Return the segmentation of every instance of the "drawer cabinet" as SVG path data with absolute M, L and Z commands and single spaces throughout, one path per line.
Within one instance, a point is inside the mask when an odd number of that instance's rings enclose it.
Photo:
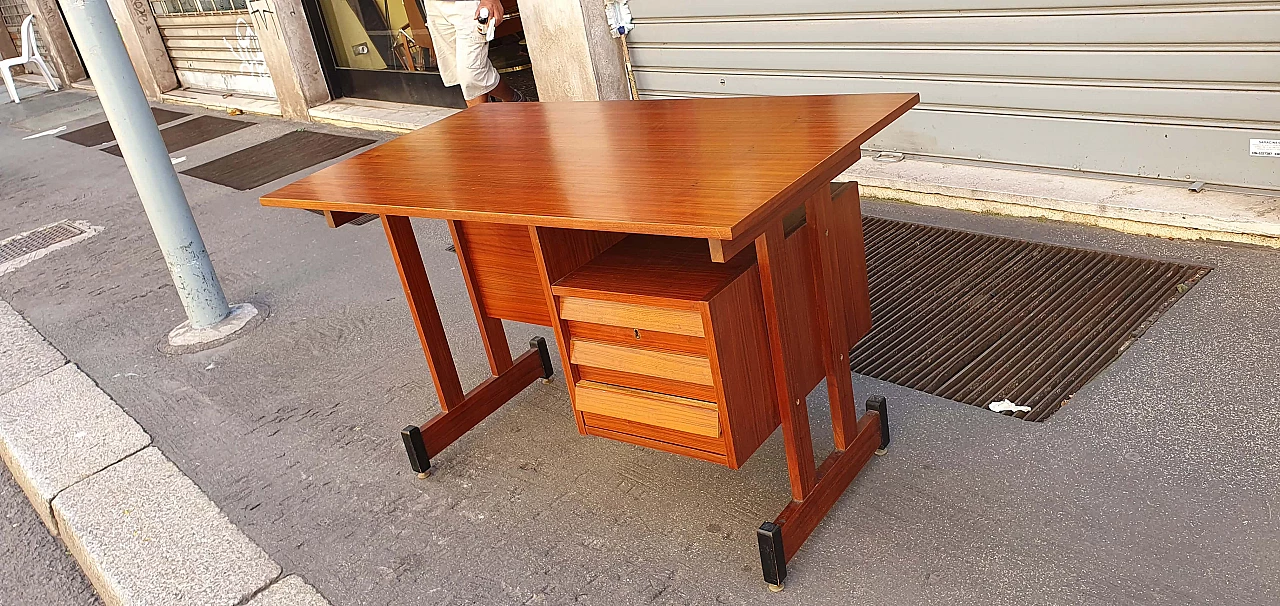
M 567 344 L 574 408 L 586 433 L 701 458 L 737 469 L 779 425 L 758 270 L 750 253 L 723 264 L 711 262 L 705 241 L 633 234 L 557 282 L 552 288 Z

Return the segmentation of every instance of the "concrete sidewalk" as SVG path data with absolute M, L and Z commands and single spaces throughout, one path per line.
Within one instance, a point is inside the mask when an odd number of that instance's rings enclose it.
M 23 153 L 0 155 L 0 207 L 7 216 L 0 237 L 61 219 L 84 219 L 105 227 L 102 233 L 0 278 L 0 294 L 142 426 L 156 445 L 285 570 L 301 574 L 334 604 L 1259 604 L 1280 604 L 1280 254 L 1270 249 L 1202 242 L 1173 242 L 1044 221 L 1005 218 L 869 201 L 870 214 L 1075 246 L 1188 260 L 1217 267 L 1123 355 L 1046 424 L 1026 423 L 870 379 L 854 377 L 859 394 L 886 394 L 893 409 L 894 446 L 868 466 L 792 563 L 786 592 L 771 595 L 760 580 L 753 529 L 784 506 L 788 489 L 781 442 L 776 435 L 739 471 L 576 434 L 563 382 L 536 384 L 433 461 L 433 476 L 419 481 L 407 467 L 398 429 L 427 419 L 438 406 L 382 233 L 376 225 L 330 230 L 312 213 L 259 207 L 255 198 L 278 184 L 243 193 L 182 177 L 229 299 L 269 304 L 272 316 L 247 337 L 208 352 L 170 358 L 155 351 L 156 342 L 184 317 L 120 159 L 48 137 L 22 142 L 27 133 L 0 125 L 0 146 Z M 414 221 L 464 384 L 473 386 L 488 372 L 473 316 L 442 222 Z M 514 343 L 546 329 L 508 325 Z M 224 150 L 201 147 L 188 150 L 193 165 Z M 815 424 L 827 423 L 822 395 L 812 398 Z M 298 126 L 267 120 L 263 131 Z
M 1112 229 L 1128 233 L 1191 240 L 1203 239 L 1251 244 L 1280 248 L 1280 192 L 1241 193 L 1211 186 L 1197 193 L 1164 181 L 1091 178 L 1079 174 L 935 161 L 922 158 L 881 163 L 872 155 L 861 160 L 841 176 L 841 180 L 855 180 L 861 183 L 865 195 L 920 205 L 1020 217 L 1044 218 Z

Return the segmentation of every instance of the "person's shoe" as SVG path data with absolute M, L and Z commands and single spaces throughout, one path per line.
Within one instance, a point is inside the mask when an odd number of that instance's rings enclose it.
M 513 90 L 514 94 L 513 99 L 509 102 L 524 102 L 528 101 L 526 97 L 518 90 Z M 498 97 L 493 95 L 489 95 L 489 100 L 492 102 L 507 102 L 502 99 Z

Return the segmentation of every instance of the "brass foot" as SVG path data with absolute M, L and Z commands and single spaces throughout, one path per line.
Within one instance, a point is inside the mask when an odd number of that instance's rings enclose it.
M 873 453 L 878 456 L 882 456 L 886 454 L 888 450 L 882 449 L 878 449 Z
M 777 584 L 767 584 L 769 591 L 775 593 L 780 592 L 784 590 L 784 584 L 779 583 Z
M 421 480 L 427 479 L 429 475 L 428 473 L 424 472 L 417 474 L 417 478 Z

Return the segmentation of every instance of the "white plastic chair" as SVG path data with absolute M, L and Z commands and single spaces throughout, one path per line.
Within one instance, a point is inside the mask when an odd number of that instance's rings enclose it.
M 15 58 L 0 60 L 0 74 L 3 78 L 9 95 L 15 103 L 20 103 L 10 69 L 11 67 L 20 66 L 33 62 L 39 67 L 52 91 L 58 91 L 58 86 L 54 80 L 48 67 L 38 52 L 35 44 L 34 15 L 28 15 L 24 20 L 21 26 L 21 50 L 19 56 Z

